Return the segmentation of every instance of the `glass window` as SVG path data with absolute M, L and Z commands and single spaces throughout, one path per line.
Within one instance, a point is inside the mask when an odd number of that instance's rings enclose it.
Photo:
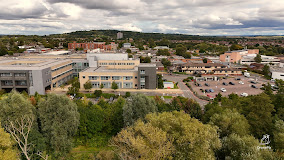
M 24 73 L 15 73 L 14 76 L 17 77 L 25 77 L 27 75 Z
M 121 76 L 112 76 L 112 80 L 120 80 L 121 78 Z
M 110 80 L 110 76 L 101 76 L 101 80 Z
M 1 73 L 0 76 L 3 77 L 8 77 L 13 75 L 10 73 Z
M 145 74 L 145 70 L 140 70 L 140 74 Z
M 98 78 L 98 76 L 89 76 L 89 80 L 97 80 Z
M 125 76 L 124 75 L 123 80 L 130 80 L 134 77 L 130 76 Z

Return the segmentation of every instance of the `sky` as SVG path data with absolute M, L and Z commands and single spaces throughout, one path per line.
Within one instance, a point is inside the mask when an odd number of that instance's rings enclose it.
M 284 0 L 0 0 L 0 34 L 23 34 L 28 35 L 32 34 L 43 35 L 59 33 L 66 33 L 74 31 L 104 29 L 112 29 L 130 31 L 164 33 L 176 33 L 194 35 L 284 35 Z

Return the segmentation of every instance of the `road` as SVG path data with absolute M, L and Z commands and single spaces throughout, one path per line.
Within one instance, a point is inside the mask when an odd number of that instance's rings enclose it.
M 165 74 L 164 73 L 163 78 L 168 80 L 171 81 L 178 82 L 178 85 L 180 89 L 181 89 L 183 93 L 182 96 L 187 97 L 185 98 L 190 98 L 196 100 L 201 106 L 203 110 L 204 108 L 204 107 L 208 102 L 209 101 L 202 100 L 196 97 L 182 81 L 184 79 L 188 77 L 188 75 L 171 75 Z

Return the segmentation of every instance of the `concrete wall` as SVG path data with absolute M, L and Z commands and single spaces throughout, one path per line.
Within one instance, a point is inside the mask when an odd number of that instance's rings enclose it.
M 272 79 L 276 80 L 274 79 L 280 79 L 284 80 L 284 72 L 272 72 Z
M 29 89 L 30 90 L 30 94 L 33 95 L 37 92 L 40 94 L 45 95 L 45 87 L 50 86 L 51 86 L 51 68 L 45 68 L 47 69 L 39 70 L 35 70 L 31 71 L 32 73 L 32 83 Z

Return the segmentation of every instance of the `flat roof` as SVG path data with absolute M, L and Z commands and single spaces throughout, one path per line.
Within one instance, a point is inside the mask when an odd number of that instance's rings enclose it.
M 129 72 L 137 72 L 138 70 L 138 68 L 136 67 L 133 69 L 119 69 L 121 68 L 117 69 L 110 69 L 104 66 L 100 66 L 102 67 L 90 67 L 85 70 L 81 71 L 86 73 L 90 73 L 94 72 L 98 73 L 102 72 L 100 73 L 109 72 L 124 72 L 122 73 Z
M 28 59 L 12 58 L 9 58 L 5 59 L 1 59 L 0 62 L 0 70 L 39 70 L 51 67 L 65 62 L 72 61 L 70 60 L 60 59 L 56 60 L 52 59 Z
M 71 52 L 69 51 L 50 51 L 52 52 L 43 53 L 43 55 L 63 55 L 68 54 Z

